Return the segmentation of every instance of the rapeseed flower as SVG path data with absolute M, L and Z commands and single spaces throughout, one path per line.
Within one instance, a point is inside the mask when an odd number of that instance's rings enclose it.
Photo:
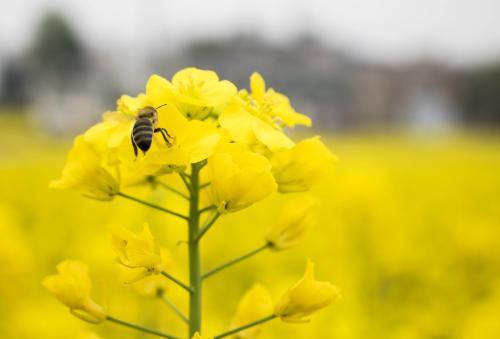
M 239 145 L 229 144 L 220 148 L 213 156 L 209 158 L 208 165 L 211 182 L 211 196 L 213 203 L 217 208 L 220 213 L 234 212 L 245 208 L 265 198 L 276 191 L 276 184 L 271 173 L 271 166 L 269 162 L 265 157 L 252 152 Z
M 99 200 L 112 200 L 115 195 L 119 192 L 119 173 L 116 168 L 111 168 L 105 163 L 103 154 L 99 152 L 94 145 L 84 140 L 84 136 L 80 136 L 75 139 L 73 147 L 70 151 L 68 157 L 66 164 L 63 170 L 61 179 L 52 182 L 51 187 L 56 188 L 80 190 L 87 197 Z
M 255 73 L 250 76 L 250 90 L 239 90 L 228 80 L 220 80 L 215 72 L 190 67 L 177 72 L 170 81 L 157 75 L 149 77 L 144 93 L 134 96 L 122 95 L 117 102 L 115 110 L 104 113 L 101 121 L 76 138 L 61 179 L 52 183 L 53 187 L 78 189 L 93 199 L 110 200 L 117 195 L 186 221 L 188 228 L 186 240 L 189 253 L 189 283 L 169 274 L 170 255 L 162 249 L 145 222 L 140 233 L 134 233 L 120 226 L 112 226 L 112 245 L 126 282 L 142 296 L 162 299 L 189 327 L 189 336 L 198 339 L 209 339 L 197 333 L 202 326 L 202 280 L 267 249 L 283 250 L 298 244 L 315 221 L 313 212 L 314 200 L 308 197 L 296 199 L 287 204 L 266 238 L 266 242 L 254 250 L 222 264 L 204 274 L 201 270 L 201 241 L 221 215 L 242 210 L 266 198 L 276 191 L 285 192 L 306 191 L 333 166 L 334 157 L 316 136 L 296 144 L 285 132 L 285 128 L 292 128 L 298 125 L 311 126 L 311 120 L 294 109 L 286 96 L 268 87 L 260 74 Z M 332 284 L 315 280 L 312 263 L 308 263 L 304 277 L 283 296 L 275 307 L 266 288 L 258 284 L 247 291 L 240 301 L 229 330 L 216 336 L 249 339 L 257 339 L 263 323 L 279 317 L 287 322 L 305 322 L 310 314 L 332 302 L 339 292 Z M 176 337 L 151 328 L 109 316 L 90 297 L 90 282 L 86 267 L 77 262 L 65 262 L 58 265 L 59 275 L 45 278 L 44 285 L 82 319 L 96 323 L 106 319 L 116 324 L 163 337 Z M 184 211 L 177 212 L 154 202 L 120 191 L 121 187 L 133 186 L 160 187 L 187 201 Z M 187 292 L 189 300 L 189 316 L 167 297 L 168 283 L 174 283 Z M 184 188 L 171 187 L 171 181 L 156 178 L 176 171 Z
M 80 261 L 66 260 L 57 265 L 58 274 L 46 277 L 42 282 L 43 286 L 49 290 L 54 295 L 64 304 L 69 307 L 72 314 L 83 320 L 94 323 L 98 323 L 106 319 L 106 313 L 103 308 L 92 300 L 90 296 L 92 283 L 88 275 L 88 269 L 86 265 Z
M 266 288 L 260 284 L 255 284 L 247 291 L 239 302 L 234 318 L 232 320 L 230 328 L 232 329 L 240 327 L 261 319 L 270 315 L 273 314 L 273 310 L 274 306 L 270 295 Z M 253 339 L 257 338 L 261 331 L 261 326 L 255 326 L 237 333 L 232 337 L 235 339 Z
M 258 73 L 254 72 L 250 78 L 250 88 L 251 92 L 249 93 L 244 90 L 239 92 L 239 96 L 249 103 L 250 109 L 254 114 L 281 127 L 293 127 L 297 125 L 302 125 L 310 127 L 312 124 L 310 118 L 303 114 L 296 112 L 291 105 L 288 97 L 278 92 L 271 88 L 267 89 L 264 78 Z
M 248 111 L 248 106 L 241 99 L 235 98 L 223 111 L 219 118 L 219 123 L 228 136 L 231 141 L 248 145 L 255 147 L 262 145 L 270 151 L 275 152 L 280 150 L 292 148 L 294 145 L 293 141 L 279 128 L 257 117 Z
M 159 274 L 163 270 L 161 251 L 158 241 L 152 235 L 148 224 L 144 222 L 142 233 L 135 234 L 120 226 L 116 225 L 112 227 L 112 245 L 117 255 L 117 259 L 119 263 L 128 268 L 132 269 L 125 283 L 134 283 L 150 275 Z
M 278 190 L 282 193 L 306 191 L 308 190 L 328 173 L 332 171 L 336 158 L 321 141 L 319 137 L 317 136 L 302 141 L 296 144 L 293 148 L 277 152 L 272 155 L 270 159 L 272 166 L 272 171 L 278 185 Z
M 316 204 L 316 200 L 309 196 L 297 199 L 295 199 L 286 204 L 282 210 L 282 212 L 276 223 L 274 224 L 266 238 L 266 241 L 270 244 L 270 248 L 274 250 L 282 250 L 290 248 L 300 243 L 306 233 L 315 223 L 315 216 L 313 212 L 314 207 Z
M 323 282 L 315 280 L 314 275 L 314 266 L 312 262 L 308 261 L 305 273 L 301 280 L 288 290 L 277 303 L 275 309 L 275 314 L 280 317 L 283 321 L 295 323 L 308 322 L 309 317 L 312 313 L 325 307 L 332 303 L 339 296 L 339 291 L 335 286 L 328 282 Z
M 152 146 L 145 157 L 136 160 L 133 154 L 130 142 L 130 136 L 122 139 L 120 151 L 120 158 L 130 171 L 140 172 L 146 175 L 150 175 L 167 173 L 177 170 L 183 170 L 190 164 L 199 162 L 206 159 L 213 154 L 220 139 L 220 134 L 215 125 L 209 122 L 194 120 L 189 120 L 182 115 L 174 106 L 167 106 L 158 110 L 158 127 L 166 129 L 171 136 L 170 145 L 167 145 L 161 136 L 155 135 Z
M 155 274 L 147 276 L 140 280 L 132 284 L 132 286 L 138 294 L 145 297 L 152 298 L 157 297 L 166 292 L 169 288 L 169 284 L 167 280 L 163 276 Z M 162 247 L 160 251 L 162 262 L 162 270 L 168 270 L 172 265 L 172 257 L 170 253 L 167 249 Z M 124 268 L 125 270 L 129 270 L 128 268 Z M 125 274 L 126 277 L 130 274 Z
M 229 81 L 225 80 L 220 80 L 217 74 L 212 71 L 190 67 L 177 72 L 173 77 L 171 82 L 157 75 L 150 76 L 146 88 L 146 95 L 148 100 L 154 107 L 162 105 L 166 103 L 175 105 L 180 112 L 190 119 L 196 119 L 203 120 L 213 115 L 218 115 L 217 110 L 227 104 L 232 97 L 236 94 L 237 90 L 236 86 Z

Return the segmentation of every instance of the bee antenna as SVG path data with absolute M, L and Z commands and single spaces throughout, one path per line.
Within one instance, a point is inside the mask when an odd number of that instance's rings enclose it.
M 159 106 L 154 109 L 158 109 L 164 106 L 169 105 L 167 104 L 163 104 Z

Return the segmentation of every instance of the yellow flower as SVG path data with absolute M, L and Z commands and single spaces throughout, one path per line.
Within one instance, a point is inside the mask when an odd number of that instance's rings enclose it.
M 336 158 L 320 140 L 318 136 L 300 141 L 292 149 L 279 151 L 271 156 L 272 171 L 278 185 L 278 190 L 283 193 L 306 191 L 326 174 L 332 171 Z
M 157 297 L 166 292 L 168 288 L 168 284 L 167 279 L 160 275 L 152 275 L 146 277 L 141 280 L 134 283 L 133 286 L 139 295 L 149 298 L 153 298 Z
M 69 307 L 72 314 L 83 320 L 94 323 L 98 323 L 106 319 L 106 314 L 103 308 L 94 302 L 90 297 L 91 287 L 91 281 L 88 275 L 88 269 L 86 265 L 79 261 L 66 260 L 57 265 L 58 274 L 46 277 L 42 282 L 43 286 L 49 290 L 54 295 L 64 304 Z
M 315 217 L 313 210 L 316 203 L 315 199 L 308 196 L 291 201 L 284 207 L 278 221 L 274 224 L 266 238 L 272 249 L 277 250 L 282 250 L 290 248 L 300 243 L 306 233 L 315 223 Z
M 312 313 L 329 305 L 338 297 L 339 293 L 338 289 L 332 283 L 318 281 L 314 279 L 314 266 L 312 262 L 308 260 L 306 271 L 301 280 L 288 290 L 277 303 L 275 309 L 275 314 L 280 317 L 283 321 L 297 323 L 309 321 L 309 317 Z
M 140 93 L 137 97 L 133 97 L 126 95 L 122 95 L 117 101 L 117 109 L 122 112 L 130 116 L 135 117 L 137 113 L 143 108 L 149 106 L 153 105 L 149 103 L 148 98 L 144 93 Z
M 292 148 L 295 144 L 279 128 L 262 120 L 254 115 L 249 110 L 248 105 L 245 105 L 242 101 L 235 98 L 222 112 L 219 118 L 219 122 L 221 126 L 227 133 L 229 137 L 232 141 L 249 145 L 257 145 L 261 144 L 267 147 L 270 151 L 275 152 L 284 149 Z
M 239 302 L 237 310 L 229 328 L 234 329 L 243 326 L 273 314 L 273 303 L 270 295 L 266 288 L 260 284 L 256 284 L 248 290 Z M 261 331 L 261 326 L 255 326 L 246 330 L 239 332 L 232 337 L 235 339 L 253 339 L 257 338 Z
M 133 288 L 142 296 L 146 297 L 151 298 L 157 297 L 168 290 L 169 286 L 167 279 L 160 275 L 151 275 L 132 284 Z M 161 253 L 162 265 L 162 270 L 168 270 L 172 263 L 172 258 L 170 252 L 165 248 L 161 248 L 160 253 Z M 128 267 L 124 269 L 129 270 Z
M 265 81 L 259 73 L 253 73 L 250 79 L 251 94 L 243 90 L 228 104 L 222 112 L 219 118 L 219 122 L 221 126 L 226 132 L 231 140 L 239 143 L 243 143 L 252 146 L 261 144 L 265 146 L 272 152 L 293 148 L 294 144 L 282 131 L 282 127 L 293 127 L 298 124 L 311 126 L 311 120 L 305 115 L 295 112 L 290 103 L 287 97 L 271 89 L 266 89 Z
M 213 154 L 220 139 L 220 134 L 216 127 L 212 123 L 198 120 L 188 120 L 173 106 L 162 107 L 158 112 L 158 127 L 166 129 L 171 137 L 171 145 L 167 145 L 162 137 L 156 134 L 153 140 L 153 145 L 144 158 L 135 159 L 130 142 L 130 137 L 122 139 L 122 145 L 120 153 L 120 159 L 131 168 L 135 168 L 146 175 L 150 175 L 168 173 L 174 170 L 183 170 L 189 165 L 206 159 Z
M 75 189 L 83 192 L 84 196 L 99 200 L 112 200 L 115 195 L 119 192 L 119 181 L 111 174 L 109 166 L 105 163 L 103 154 L 97 151 L 94 145 L 85 141 L 83 136 L 78 136 L 75 140 L 73 147 L 70 151 L 68 157 L 66 164 L 63 170 L 61 179 L 51 182 L 51 187 L 55 188 L 70 189 Z
M 208 165 L 211 181 L 211 195 L 213 202 L 217 207 L 220 213 L 234 212 L 245 208 L 265 198 L 276 191 L 276 184 L 270 170 L 270 165 L 268 160 L 262 156 L 245 149 L 240 145 L 232 144 L 221 147 L 219 151 L 209 158 Z
M 213 337 L 209 337 L 201 336 L 197 331 L 194 336 L 193 335 L 192 339 L 213 339 Z
M 148 224 L 144 222 L 142 234 L 135 234 L 120 226 L 116 225 L 112 227 L 112 246 L 118 256 L 117 260 L 120 264 L 133 270 L 126 282 L 131 283 L 137 282 L 147 276 L 161 273 L 162 269 L 162 258 L 159 243 L 152 235 Z
M 178 72 L 172 77 L 172 83 L 157 75 L 151 76 L 146 87 L 146 94 L 149 101 L 154 107 L 167 103 L 173 103 L 179 110 L 183 114 L 190 119 L 204 119 L 214 114 L 217 114 L 217 109 L 225 104 L 236 94 L 237 90 L 236 86 L 227 80 L 220 80 L 215 72 L 189 67 Z
M 279 126 L 293 127 L 296 125 L 304 125 L 310 127 L 311 125 L 311 119 L 305 115 L 296 112 L 291 105 L 289 99 L 284 95 L 273 90 L 272 88 L 266 89 L 265 81 L 259 73 L 255 72 L 250 76 L 250 85 L 251 93 L 249 94 L 244 91 L 240 92 L 240 96 L 247 99 L 257 115 L 266 117 Z

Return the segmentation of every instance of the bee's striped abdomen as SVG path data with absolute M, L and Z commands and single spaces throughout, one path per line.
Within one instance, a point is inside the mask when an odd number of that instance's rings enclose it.
M 144 152 L 148 151 L 151 146 L 153 135 L 153 124 L 149 119 L 145 118 L 139 118 L 135 122 L 132 133 L 133 140 L 136 145 L 140 149 Z

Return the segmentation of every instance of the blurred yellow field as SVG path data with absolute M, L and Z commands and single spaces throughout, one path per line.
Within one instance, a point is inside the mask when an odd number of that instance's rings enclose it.
M 307 257 L 315 261 L 317 278 L 334 282 L 341 290 L 341 298 L 332 306 L 318 313 L 307 326 L 273 322 L 264 326 L 262 338 L 339 338 L 347 339 L 381 338 L 458 338 L 463 339 L 500 337 L 498 314 L 500 307 L 500 137 L 492 135 L 466 132 L 435 139 L 421 136 L 383 135 L 372 133 L 324 138 L 339 159 L 336 171 L 315 192 L 320 202 L 319 224 L 299 247 L 277 253 L 265 252 L 206 281 L 204 297 L 204 329 L 208 334 L 227 330 L 239 298 L 256 281 L 268 287 L 275 299 L 302 275 Z M 84 323 L 74 317 L 41 287 L 42 277 L 54 272 L 55 264 L 66 258 L 79 259 L 89 264 L 96 299 L 120 318 L 182 334 L 186 326 L 159 300 L 139 298 L 135 289 L 121 283 L 110 242 L 110 225 L 119 224 L 137 231 L 145 220 L 172 254 L 174 273 L 186 279 L 186 236 L 184 226 L 177 220 L 118 197 L 112 202 L 99 202 L 83 198 L 76 192 L 50 190 L 47 183 L 58 177 L 71 141 L 45 137 L 26 121 L 2 117 L 0 167 L 0 338 L 93 338 L 89 330 L 104 338 L 144 338 L 148 337 L 107 323 L 95 326 Z M 278 195 L 237 214 L 225 216 L 211 231 L 203 245 L 203 266 L 209 268 L 254 248 L 262 243 L 272 221 L 277 217 L 284 202 Z M 159 187 L 154 191 L 132 188 L 128 190 L 150 201 L 183 209 L 187 205 L 176 196 Z M 179 288 L 171 284 L 167 294 L 179 305 L 186 305 L 186 298 Z M 177 177 L 171 177 L 172 185 L 181 185 Z

